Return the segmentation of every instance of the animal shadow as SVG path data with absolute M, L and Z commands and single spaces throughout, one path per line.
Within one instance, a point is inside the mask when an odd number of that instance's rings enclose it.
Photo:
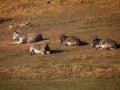
M 63 53 L 62 52 L 64 51 L 62 50 L 50 50 L 51 54 Z
M 117 44 L 117 49 L 120 49 L 120 44 Z
M 81 42 L 81 46 L 84 46 L 90 44 L 88 42 L 82 41 Z
M 4 23 L 5 22 L 13 20 L 12 18 L 7 19 L 3 18 L 0 18 L 0 24 Z

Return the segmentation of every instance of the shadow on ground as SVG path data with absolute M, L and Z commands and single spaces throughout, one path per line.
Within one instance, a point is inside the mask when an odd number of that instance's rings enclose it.
M 7 19 L 1 18 L 0 19 L 0 24 L 4 23 L 5 22 L 13 20 L 12 18 Z
M 120 49 L 120 44 L 117 44 L 117 49 Z
M 63 53 L 62 52 L 64 51 L 62 50 L 51 50 L 51 54 Z
M 81 41 L 81 46 L 89 45 L 89 43 L 84 41 Z

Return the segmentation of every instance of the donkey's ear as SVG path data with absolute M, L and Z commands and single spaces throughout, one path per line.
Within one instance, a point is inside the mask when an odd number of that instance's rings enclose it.
M 60 37 L 65 37 L 65 34 L 60 34 Z
M 15 32 L 19 34 L 20 34 L 20 32 L 15 30 L 12 30 Z

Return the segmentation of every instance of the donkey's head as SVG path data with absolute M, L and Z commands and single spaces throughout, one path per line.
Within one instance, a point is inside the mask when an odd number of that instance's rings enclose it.
M 101 39 L 96 36 L 95 37 L 92 42 L 91 45 L 93 47 L 94 47 L 98 46 Z
M 13 36 L 13 40 L 17 39 L 20 35 L 21 33 L 18 31 L 14 30 Z
M 66 40 L 67 36 L 64 35 L 66 34 L 61 34 L 60 37 L 59 42 L 61 43 Z

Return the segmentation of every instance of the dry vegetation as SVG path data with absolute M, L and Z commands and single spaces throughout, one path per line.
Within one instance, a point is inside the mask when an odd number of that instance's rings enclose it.
M 90 43 L 92 39 L 96 34 L 102 38 L 108 38 L 116 40 L 120 45 L 120 1 L 118 0 L 16 0 L 0 0 L 0 79 L 8 79 L 31 80 L 77 80 L 89 78 L 94 78 L 92 79 L 101 78 L 120 78 L 120 49 L 99 51 L 94 48 L 90 47 L 90 45 L 85 45 L 77 47 L 71 47 L 62 45 L 58 43 L 59 36 L 62 32 L 68 35 L 74 35 L 78 37 L 83 41 Z M 12 30 L 8 30 L 8 26 L 13 23 L 14 24 L 15 24 L 27 21 L 30 21 L 33 25 L 31 29 L 20 29 L 21 31 L 26 32 L 40 32 L 45 38 L 49 38 L 44 41 L 49 42 L 53 54 L 48 55 L 44 55 L 44 56 L 37 54 L 33 56 L 28 55 L 27 53 L 31 44 L 25 44 L 9 46 L 8 43 L 12 41 Z

